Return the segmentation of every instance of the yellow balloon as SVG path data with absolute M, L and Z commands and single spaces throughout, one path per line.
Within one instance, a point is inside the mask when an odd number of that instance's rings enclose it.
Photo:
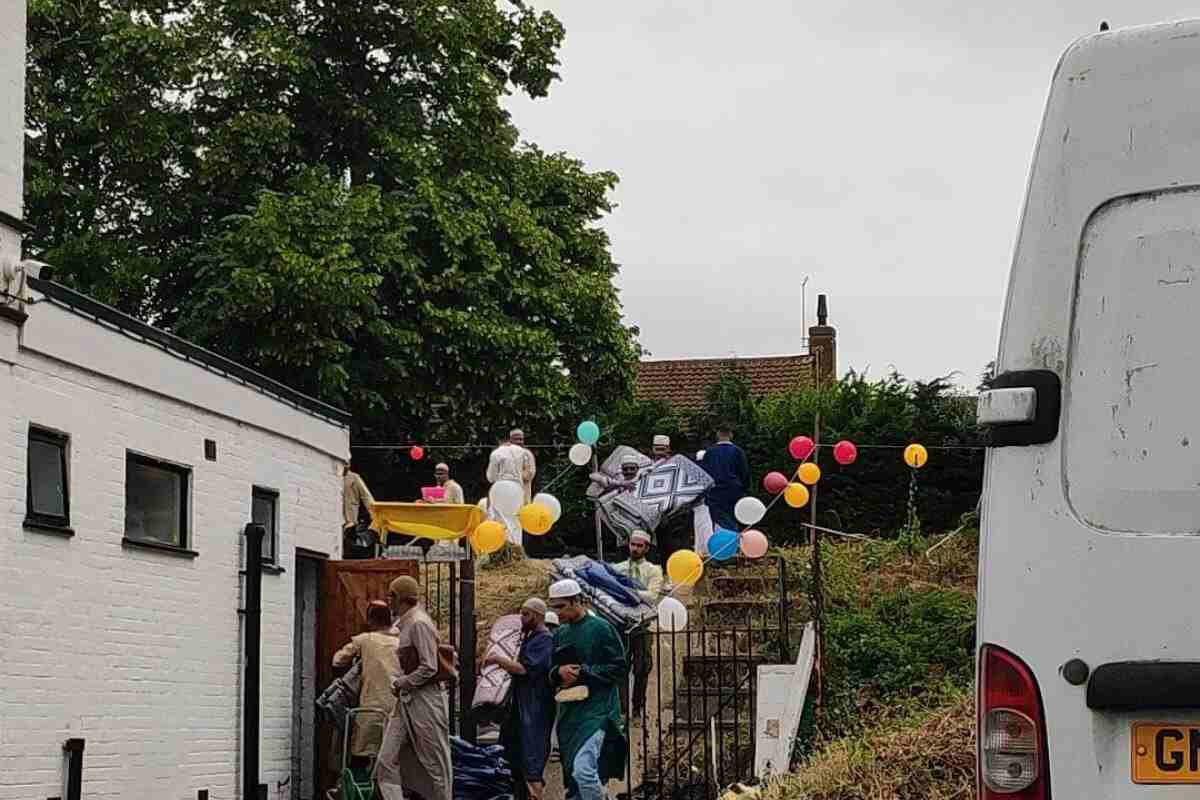
M 479 524 L 470 538 L 472 546 L 478 553 L 489 554 L 498 551 L 504 544 L 506 536 L 505 526 L 495 520 L 488 520 Z
M 668 575 L 671 581 L 676 584 L 693 585 L 699 580 L 703 572 L 703 562 L 699 555 L 692 550 L 685 549 L 676 551 L 668 560 L 667 565 Z
M 784 495 L 785 502 L 790 506 L 794 508 L 800 508 L 804 506 L 809 502 L 810 494 L 806 486 L 800 483 L 791 483 L 785 488 Z
M 928 457 L 928 453 L 926 449 L 923 445 L 914 443 L 907 446 L 904 451 L 904 462 L 913 469 L 922 467 L 927 463 Z
M 518 519 L 523 529 L 532 535 L 543 535 L 549 531 L 553 523 L 553 513 L 547 506 L 541 503 L 530 503 L 523 506 L 518 512 Z
M 817 464 L 811 462 L 807 462 L 800 465 L 798 469 L 798 477 L 801 482 L 810 486 L 815 484 L 821 479 L 821 470 Z

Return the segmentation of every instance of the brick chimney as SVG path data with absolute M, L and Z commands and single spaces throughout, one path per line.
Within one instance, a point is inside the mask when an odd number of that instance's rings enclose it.
M 836 341 L 836 329 L 827 324 L 827 296 L 819 293 L 817 301 L 817 325 L 810 327 L 808 333 L 809 352 L 816 360 L 816 373 L 818 386 L 825 387 L 837 380 Z

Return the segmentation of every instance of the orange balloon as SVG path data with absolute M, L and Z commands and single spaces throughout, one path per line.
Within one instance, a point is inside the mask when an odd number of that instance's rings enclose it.
M 810 486 L 815 484 L 821 479 L 821 471 L 818 465 L 812 462 L 807 462 L 800 465 L 797 472 L 800 481 Z
M 784 498 L 788 505 L 794 508 L 800 508 L 804 506 L 809 502 L 810 496 L 807 487 L 800 483 L 790 483 L 784 491 Z

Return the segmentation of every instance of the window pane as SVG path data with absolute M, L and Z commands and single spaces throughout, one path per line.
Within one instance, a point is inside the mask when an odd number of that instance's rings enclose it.
M 275 562 L 275 519 L 276 497 L 256 492 L 253 496 L 252 503 L 252 521 L 264 526 L 266 532 L 263 541 L 263 559 Z
M 127 464 L 126 485 L 126 536 L 130 538 L 183 546 L 180 527 L 184 486 L 182 474 L 173 471 L 130 460 Z
M 29 513 L 60 517 L 66 515 L 62 449 L 61 445 L 30 438 L 29 445 L 29 477 L 32 501 Z

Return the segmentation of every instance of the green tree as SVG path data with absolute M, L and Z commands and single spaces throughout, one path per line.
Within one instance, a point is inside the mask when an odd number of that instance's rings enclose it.
M 512 91 L 542 98 L 555 79 L 563 26 L 549 13 L 495 0 L 309 3 L 291 0 L 31 0 L 27 124 L 29 251 L 57 267 L 59 278 L 116 306 L 187 336 L 356 412 L 359 437 L 477 440 L 517 421 L 545 438 L 585 412 L 600 413 L 627 395 L 637 354 L 636 331 L 622 325 L 607 237 L 598 226 L 617 176 L 521 142 L 500 100 Z

